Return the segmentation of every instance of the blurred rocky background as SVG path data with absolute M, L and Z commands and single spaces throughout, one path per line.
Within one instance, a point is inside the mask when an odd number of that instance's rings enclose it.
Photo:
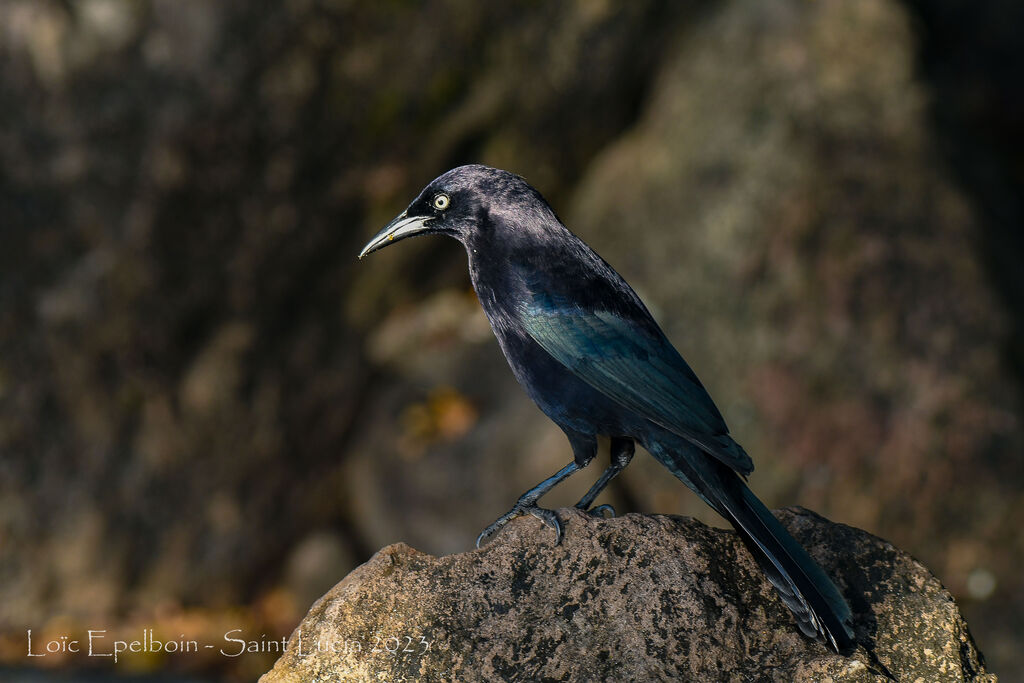
M 462 551 L 527 488 L 569 461 L 568 444 L 516 386 L 471 293 L 459 245 L 438 238 L 417 240 L 357 262 L 357 250 L 430 179 L 459 163 L 481 162 L 519 172 L 546 195 L 565 220 L 635 286 L 704 381 L 758 467 L 751 484 L 770 506 L 798 504 L 886 538 L 923 561 L 956 596 L 992 671 L 1011 680 L 1024 679 L 1024 562 L 1021 386 L 1024 379 L 1024 174 L 1023 5 L 1008 1 L 926 0 L 539 3 L 141 0 L 0 0 L 0 666 L 249 680 L 271 666 L 276 654 L 138 654 L 118 664 L 73 655 L 26 658 L 26 628 L 41 640 L 101 628 L 131 638 L 143 629 L 216 643 L 232 628 L 250 639 L 285 637 L 316 598 L 379 547 L 400 540 L 431 554 Z M 638 457 L 606 498 L 623 511 L 682 513 L 719 523 L 701 502 L 646 457 Z M 599 465 L 550 497 L 549 505 L 570 504 L 598 475 Z

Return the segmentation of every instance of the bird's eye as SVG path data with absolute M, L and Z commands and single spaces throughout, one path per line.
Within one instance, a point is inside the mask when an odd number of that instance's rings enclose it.
M 450 199 L 448 195 L 443 193 L 440 193 L 435 196 L 432 203 L 433 207 L 438 210 L 444 210 L 448 208 L 450 204 Z

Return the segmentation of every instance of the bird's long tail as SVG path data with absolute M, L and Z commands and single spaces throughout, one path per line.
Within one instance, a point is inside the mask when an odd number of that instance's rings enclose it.
M 851 610 L 834 584 L 818 565 L 735 473 L 726 466 L 688 445 L 670 452 L 656 444 L 649 450 L 679 478 L 733 524 L 756 560 L 787 606 L 793 613 L 802 632 L 812 638 L 820 636 L 837 652 L 847 654 L 855 648 Z

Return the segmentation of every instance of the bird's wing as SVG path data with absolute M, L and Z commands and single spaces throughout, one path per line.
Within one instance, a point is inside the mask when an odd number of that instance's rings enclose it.
M 609 311 L 587 311 L 577 308 L 524 305 L 519 311 L 525 331 L 546 351 L 580 378 L 618 403 L 670 431 L 686 439 L 740 473 L 748 474 L 754 469 L 751 459 L 728 434 L 727 426 L 712 400 L 691 369 L 659 330 L 651 330 Z

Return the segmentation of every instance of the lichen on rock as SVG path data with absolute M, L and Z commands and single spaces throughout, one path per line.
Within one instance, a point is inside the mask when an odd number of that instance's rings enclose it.
M 385 547 L 319 599 L 290 639 L 288 649 L 262 683 L 302 681 L 687 680 L 886 681 L 886 671 L 898 680 L 993 681 L 950 594 L 920 563 L 891 545 L 860 530 L 830 522 L 801 508 L 780 511 L 782 522 L 835 581 L 854 609 L 858 649 L 850 658 L 834 654 L 821 643 L 804 638 L 735 533 L 682 517 L 632 514 L 604 521 L 574 510 L 560 510 L 567 532 L 561 546 L 533 518 L 517 520 L 482 550 L 440 557 L 423 554 L 402 543 Z

